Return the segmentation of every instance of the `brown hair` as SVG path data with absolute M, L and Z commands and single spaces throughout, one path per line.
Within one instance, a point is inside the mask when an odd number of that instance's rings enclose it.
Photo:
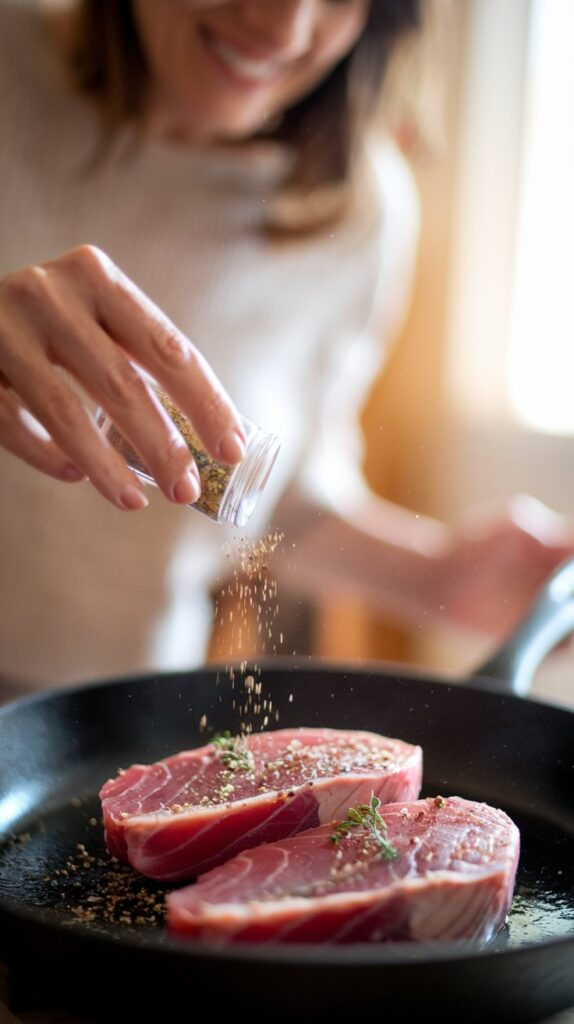
M 292 174 L 286 186 L 290 195 L 309 196 L 314 193 L 341 192 L 349 184 L 363 133 L 378 104 L 389 62 L 401 41 L 421 28 L 423 0 L 371 0 L 367 24 L 353 49 L 311 93 L 286 111 L 266 137 L 289 144 L 295 156 Z M 128 123 L 138 124 L 144 114 L 149 73 L 129 0 L 80 0 L 76 27 L 70 52 L 74 87 L 98 103 L 105 124 L 101 152 L 105 153 L 119 128 Z

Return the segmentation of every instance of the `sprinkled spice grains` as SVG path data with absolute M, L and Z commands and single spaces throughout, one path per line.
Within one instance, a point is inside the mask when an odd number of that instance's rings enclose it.
M 253 750 L 251 738 L 246 735 L 233 735 L 228 730 L 213 735 L 204 759 L 204 770 L 210 775 L 209 793 L 203 792 L 203 783 L 197 777 L 178 788 L 178 802 L 163 807 L 175 816 L 200 806 L 212 808 L 228 802 L 249 799 L 255 794 L 283 792 L 284 799 L 292 798 L 301 785 L 311 787 L 321 778 L 351 771 L 358 767 L 379 772 L 393 770 L 393 756 L 391 751 L 382 750 L 379 745 L 363 738 L 351 737 L 344 742 L 341 738 L 335 746 L 328 740 L 310 746 L 293 737 L 279 755 L 268 757 L 257 754 L 257 745 Z M 363 838 L 371 840 L 388 856 L 392 856 L 385 838 L 386 824 L 377 812 L 380 802 L 373 794 L 370 806 L 359 804 L 347 821 L 337 825 L 341 838 L 352 829 L 362 825 Z
M 245 417 L 241 418 L 246 437 L 246 454 L 239 464 L 231 466 L 219 462 L 208 453 L 190 422 L 165 393 L 155 386 L 153 390 L 181 434 L 193 456 L 199 473 L 202 492 L 198 501 L 189 506 L 199 511 L 215 522 L 241 526 L 245 525 L 255 506 L 264 488 L 279 451 L 279 442 L 277 438 L 265 432 Z M 147 482 L 155 485 L 155 481 L 141 458 L 113 423 L 105 411 L 100 409 L 96 414 L 96 421 L 110 443 L 139 477 Z
M 75 851 L 68 856 L 63 867 L 57 869 L 44 880 L 51 887 L 60 912 L 68 912 L 71 918 L 89 925 L 126 925 L 134 927 L 162 927 L 165 920 L 165 907 L 164 898 L 168 888 L 150 884 L 127 865 L 119 863 L 115 857 L 101 857 L 91 855 L 83 844 L 77 844 Z M 90 893 L 85 896 L 86 884 L 85 875 L 89 875 Z
M 201 796 L 191 786 L 180 791 L 181 801 L 165 808 L 175 815 L 185 813 L 188 808 L 200 806 L 211 808 L 252 794 L 255 782 L 258 794 L 283 790 L 286 799 L 296 794 L 290 786 L 305 784 L 311 788 L 319 777 L 359 764 L 380 768 L 391 755 L 363 737 L 351 736 L 335 750 L 329 742 L 307 746 L 294 737 L 280 755 L 268 759 L 256 758 L 246 736 L 233 736 L 227 731 L 212 737 L 210 756 L 219 769 L 210 794 Z M 132 928 L 163 928 L 165 924 L 165 896 L 173 887 L 143 877 L 130 866 L 90 848 L 90 844 L 76 843 L 61 865 L 43 878 L 52 905 L 66 919 L 96 929 L 111 925 Z M 380 801 L 373 793 L 369 805 L 360 804 L 348 810 L 345 821 L 334 822 L 331 840 L 338 847 L 356 844 L 356 855 L 351 864 L 339 865 L 336 860 L 330 879 L 296 894 L 310 897 L 324 894 L 339 881 L 365 872 L 375 859 L 395 859 L 396 852 L 388 840 L 386 823 L 379 813 Z M 25 832 L 13 840 L 25 846 L 31 837 Z
M 227 680 L 232 691 L 231 706 L 241 716 L 240 729 L 243 734 L 250 734 L 256 726 L 263 730 L 272 722 L 279 722 L 279 711 L 269 693 L 264 693 L 260 667 L 256 662 L 248 667 L 247 654 L 257 657 L 278 653 L 278 644 L 274 639 L 279 608 L 277 580 L 269 577 L 269 559 L 284 539 L 282 532 L 271 529 L 265 536 L 255 542 L 249 539 L 241 539 L 235 548 L 228 550 L 227 555 L 236 562 L 229 581 L 215 602 L 215 629 L 219 638 L 211 657 L 226 661 L 224 672 L 217 677 L 217 686 Z M 201 716 L 200 731 L 205 730 L 207 723 L 206 716 Z M 284 637 L 279 633 L 279 647 Z

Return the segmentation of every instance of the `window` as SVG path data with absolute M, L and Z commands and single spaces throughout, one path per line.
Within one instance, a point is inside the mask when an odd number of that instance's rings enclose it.
M 496 423 L 542 433 L 574 435 L 574 115 L 574 62 L 570 56 L 574 31 L 574 2 L 565 0 L 472 0 L 465 74 L 454 219 L 453 266 L 451 277 L 447 401 L 461 420 Z
M 570 0 L 534 0 L 530 33 L 521 197 L 516 252 L 516 272 L 509 333 L 510 339 L 507 367 L 507 386 L 512 409 L 520 420 L 535 430 L 574 435 L 574 115 L 574 62 L 572 58 L 572 41 L 574 37 L 574 3 Z

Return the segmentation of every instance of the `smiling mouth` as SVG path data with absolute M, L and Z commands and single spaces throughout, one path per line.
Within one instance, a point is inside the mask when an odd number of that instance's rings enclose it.
M 203 41 L 209 53 L 221 69 L 237 84 L 249 87 L 254 87 L 267 85 L 276 80 L 284 66 L 277 58 L 258 59 L 241 52 L 232 44 L 224 40 L 219 36 L 204 28 L 201 33 Z

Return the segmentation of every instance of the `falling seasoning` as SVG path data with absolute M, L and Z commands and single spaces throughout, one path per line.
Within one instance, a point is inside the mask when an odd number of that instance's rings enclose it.
M 189 420 L 163 391 L 154 386 L 153 390 L 185 441 L 193 457 L 198 470 L 201 484 L 201 494 L 198 500 L 189 506 L 202 513 L 215 522 L 243 526 L 249 518 L 264 488 L 279 451 L 279 439 L 262 430 L 246 417 L 240 417 L 246 437 L 246 452 L 240 463 L 230 466 L 220 462 L 209 454 Z M 133 471 L 144 481 L 155 485 L 155 481 L 146 465 L 128 441 L 113 423 L 104 410 L 99 409 L 96 414 L 96 421 L 112 446 L 124 459 Z
M 283 532 L 271 528 L 264 536 L 256 540 L 248 538 L 235 539 L 225 553 L 234 563 L 228 581 L 215 602 L 215 621 L 216 643 L 211 655 L 213 660 L 225 661 L 225 668 L 218 674 L 217 684 L 220 690 L 225 686 L 233 691 L 232 702 L 233 710 L 240 713 L 239 731 L 246 735 L 280 720 L 280 709 L 265 690 L 261 666 L 250 659 L 278 653 L 283 643 L 283 634 L 277 631 L 277 618 L 279 613 L 278 584 L 270 572 L 271 557 L 284 540 Z

